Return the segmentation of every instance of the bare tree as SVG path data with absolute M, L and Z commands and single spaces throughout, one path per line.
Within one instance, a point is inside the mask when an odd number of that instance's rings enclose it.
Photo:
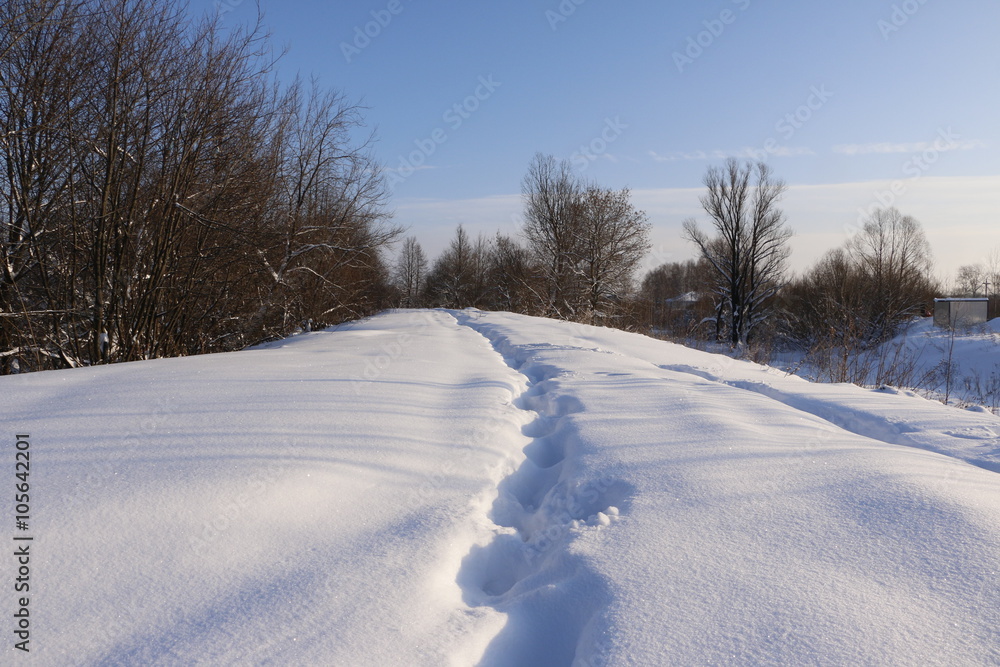
M 0 134 L 0 152 L 4 157 L 0 179 L 0 372 L 72 364 L 72 355 L 65 350 L 62 322 L 75 314 L 74 305 L 66 302 L 62 288 L 73 267 L 59 264 L 59 250 L 73 241 L 65 231 L 64 212 L 72 198 L 73 170 L 73 131 L 85 111 L 86 99 L 78 94 L 80 82 L 88 79 L 92 59 L 87 56 L 89 41 L 81 26 L 84 16 L 81 4 L 54 0 L 13 0 L 0 5 Z
M 370 142 L 355 142 L 362 111 L 339 95 L 293 84 L 283 95 L 271 72 L 274 58 L 260 24 L 223 30 L 216 17 L 193 22 L 179 2 L 143 3 L 137 0 L 11 0 L 0 5 L 0 225 L 0 372 L 71 366 L 236 348 L 288 332 L 306 318 L 321 324 L 365 313 L 383 302 L 386 271 L 381 253 L 400 231 L 388 223 L 383 172 L 372 159 Z
M 547 300 L 540 295 L 541 286 L 535 277 L 537 273 L 528 250 L 509 237 L 498 233 L 491 244 L 488 280 L 493 289 L 490 305 L 498 310 L 536 314 L 543 312 L 543 307 Z
M 573 173 L 569 161 L 558 162 L 551 156 L 537 154 L 530 163 L 528 172 L 522 182 L 522 195 L 524 202 L 524 225 L 522 231 L 529 249 L 542 271 L 546 285 L 546 314 L 559 317 L 572 318 L 575 314 L 579 295 L 576 267 L 580 252 L 581 225 L 580 204 L 584 187 Z
M 704 259 L 666 263 L 649 271 L 643 279 L 640 290 L 640 296 L 647 315 L 647 325 L 653 331 L 670 335 L 687 336 L 697 334 L 697 325 L 714 312 L 710 297 L 714 277 L 711 265 Z
M 432 302 L 439 306 L 451 308 L 463 308 L 482 305 L 485 299 L 485 267 L 488 260 L 488 245 L 482 237 L 472 241 L 462 225 L 458 225 L 455 236 L 442 254 L 437 259 L 428 277 L 427 286 Z
M 984 293 L 988 298 L 988 318 L 996 318 L 998 309 L 1000 305 L 1000 247 L 996 247 L 989 252 L 985 263 L 987 275 L 984 284 Z
M 886 340 L 895 334 L 899 324 L 919 313 L 926 304 L 929 292 L 934 291 L 929 276 L 932 264 L 931 250 L 919 222 L 909 216 L 904 216 L 895 208 L 875 210 L 865 222 L 861 231 L 848 241 L 845 251 L 863 277 L 866 285 L 867 297 L 874 306 L 868 326 L 872 338 Z
M 1000 286 L 1000 246 L 990 251 L 985 262 L 985 266 L 987 278 L 990 282 L 992 288 L 989 292 L 994 293 Z
M 715 237 L 706 235 L 692 218 L 684 222 L 685 237 L 696 244 L 702 256 L 712 264 L 716 274 L 715 290 L 718 300 L 718 324 L 725 316 L 731 346 L 736 347 L 745 345 L 755 329 L 767 315 L 769 302 L 774 297 L 781 282 L 789 253 L 788 242 L 792 234 L 777 203 L 786 189 L 783 182 L 773 177 L 769 166 L 762 162 L 741 164 L 737 159 L 730 159 L 723 168 L 711 167 L 703 180 L 709 192 L 701 198 L 702 207 L 709 216 L 717 233 Z
M 965 296 L 976 297 L 984 288 L 989 275 L 985 266 L 981 264 L 965 265 L 959 267 L 956 275 L 955 284 L 955 289 L 958 296 Z
M 585 287 L 586 308 L 592 323 L 607 319 L 616 303 L 621 303 L 631 290 L 633 274 L 650 246 L 649 239 L 650 226 L 646 214 L 632 206 L 629 190 L 614 191 L 590 186 L 582 196 L 580 211 L 580 224 L 576 265 Z
M 306 318 L 319 324 L 362 313 L 352 302 L 358 288 L 367 289 L 369 281 L 379 274 L 380 251 L 396 240 L 403 230 L 389 223 L 385 208 L 388 194 L 382 172 L 371 155 L 371 139 L 357 147 L 351 143 L 351 133 L 362 125 L 361 108 L 347 102 L 343 94 L 322 91 L 314 83 L 307 93 L 298 80 L 290 88 L 282 104 L 283 114 L 277 139 L 280 161 L 277 177 L 278 191 L 271 207 L 274 216 L 270 235 L 257 253 L 270 280 L 266 291 L 262 293 L 253 323 L 268 336 L 279 336 Z
M 401 303 L 403 307 L 410 308 L 419 306 L 428 268 L 428 263 L 422 247 L 414 237 L 409 237 L 404 240 L 402 248 L 395 267 L 395 283 L 401 295 Z
M 808 359 L 820 377 L 837 382 L 905 384 L 915 371 L 915 365 L 902 346 L 886 344 L 897 332 L 900 325 L 918 313 L 933 295 L 935 287 L 927 275 L 930 269 L 929 248 L 917 222 L 891 209 L 875 212 L 859 233 L 839 248 L 829 252 L 801 278 L 792 282 L 784 292 L 787 326 L 793 340 L 808 351 Z

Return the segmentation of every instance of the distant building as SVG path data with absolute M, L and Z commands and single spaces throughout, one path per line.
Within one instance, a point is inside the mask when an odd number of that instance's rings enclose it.
M 957 326 L 968 326 L 987 322 L 988 304 L 988 298 L 940 298 L 935 300 L 934 321 L 935 325 L 944 328 L 951 328 Z

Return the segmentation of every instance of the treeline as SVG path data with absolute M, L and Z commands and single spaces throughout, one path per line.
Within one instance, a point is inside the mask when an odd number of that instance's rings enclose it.
M 363 124 L 362 111 L 340 94 L 298 81 L 282 85 L 271 72 L 276 58 L 260 28 L 223 29 L 215 19 L 192 20 L 175 2 L 151 3 L 134 0 L 8 0 L 0 6 L 0 363 L 3 373 L 229 350 L 285 334 L 309 320 L 320 326 L 367 314 L 385 305 L 388 272 L 382 254 L 401 231 L 388 223 L 386 184 L 365 140 L 354 140 Z
M 860 381 L 873 376 L 887 381 L 900 365 L 877 355 L 912 317 L 928 314 L 942 288 L 931 278 L 931 249 L 918 221 L 892 208 L 873 211 L 855 234 L 798 277 L 788 274 L 791 232 L 779 203 L 787 187 L 765 163 L 733 160 L 707 170 L 701 203 L 710 224 L 706 230 L 693 219 L 685 221 L 683 234 L 697 250 L 698 259 L 662 264 L 646 274 L 637 287 L 634 274 L 649 248 L 646 214 L 633 208 L 628 190 L 613 191 L 582 181 L 567 163 L 539 154 L 532 162 L 522 183 L 523 225 L 517 236 L 471 237 L 461 225 L 443 253 L 431 263 L 415 237 L 406 238 L 392 270 L 392 303 L 402 307 L 478 308 L 519 312 L 641 331 L 676 340 L 719 343 L 752 358 L 766 362 L 776 350 L 805 351 L 808 361 L 831 381 Z M 983 273 L 963 268 L 966 283 L 975 284 Z
M 431 265 L 416 238 L 405 239 L 394 269 L 395 303 L 408 308 L 422 306 L 455 308 L 476 307 L 517 312 L 633 329 L 636 325 L 633 276 L 650 247 L 647 215 L 633 206 L 629 190 L 613 190 L 589 183 L 575 174 L 569 162 L 539 154 L 534 157 L 522 182 L 523 212 L 524 223 L 518 238 L 498 234 L 492 238 L 471 238 L 461 225 L 441 255 Z

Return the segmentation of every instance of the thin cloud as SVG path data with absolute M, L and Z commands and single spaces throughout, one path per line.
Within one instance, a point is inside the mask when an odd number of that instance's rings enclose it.
M 780 157 L 794 157 L 814 155 L 816 154 L 812 149 L 805 147 L 780 146 L 768 153 Z
M 652 150 L 648 152 L 656 162 L 693 161 L 701 161 L 717 159 L 725 159 L 729 155 L 725 152 L 720 150 L 708 151 L 708 152 L 700 150 L 691 152 L 685 152 L 675 151 L 665 155 L 661 155 Z
M 770 148 L 748 146 L 735 151 L 718 150 L 706 151 L 701 150 L 690 152 L 673 152 L 663 155 L 651 150 L 648 153 L 653 160 L 659 162 L 692 161 L 724 160 L 729 158 L 748 159 L 765 159 L 770 156 L 781 157 L 795 157 L 815 155 L 814 151 L 808 147 L 794 146 L 777 146 Z
M 938 142 L 921 142 L 899 143 L 882 142 L 863 144 L 851 144 L 837 145 L 832 148 L 835 153 L 853 156 L 858 155 L 881 154 L 916 153 L 932 149 L 943 151 L 963 151 L 979 149 L 985 146 L 984 142 L 977 140 L 966 140 L 948 142 L 943 148 Z
M 419 165 L 421 166 L 416 166 L 401 168 L 394 168 L 386 167 L 383 171 L 390 173 L 411 173 L 419 171 L 439 169 L 441 167 L 430 165 Z

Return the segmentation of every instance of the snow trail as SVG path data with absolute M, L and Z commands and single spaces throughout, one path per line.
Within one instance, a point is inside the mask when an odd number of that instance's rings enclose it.
M 473 547 L 463 562 L 458 578 L 470 606 L 489 606 L 508 615 L 507 624 L 489 646 L 480 665 L 552 665 L 589 664 L 586 645 L 580 646 L 586 629 L 611 598 L 602 577 L 586 560 L 568 549 L 574 533 L 589 526 L 609 525 L 623 499 L 623 487 L 612 479 L 584 480 L 574 477 L 574 429 L 569 417 L 583 411 L 583 405 L 572 396 L 558 391 L 558 379 L 563 372 L 552 366 L 532 362 L 531 348 L 515 348 L 487 327 L 477 326 L 477 313 L 455 313 L 458 322 L 482 335 L 506 365 L 526 377 L 526 390 L 515 399 L 514 405 L 534 417 L 521 431 L 528 440 L 520 466 L 498 484 L 496 498 L 489 513 L 497 532 L 488 544 Z

